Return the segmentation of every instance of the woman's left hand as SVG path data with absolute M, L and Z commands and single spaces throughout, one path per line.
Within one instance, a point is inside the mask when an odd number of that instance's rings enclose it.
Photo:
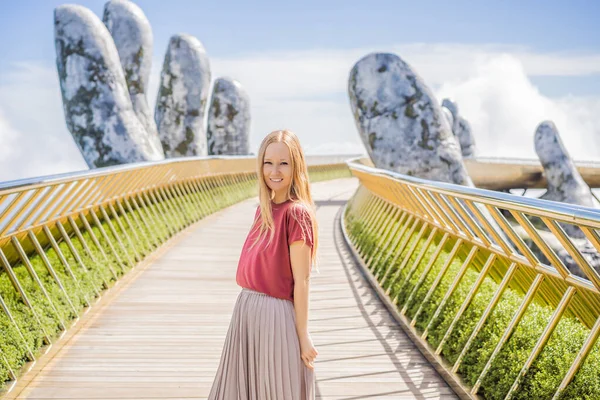
M 318 353 L 313 344 L 310 334 L 306 333 L 299 336 L 300 347 L 301 353 L 301 357 L 304 363 L 309 369 L 314 370 L 314 361 Z

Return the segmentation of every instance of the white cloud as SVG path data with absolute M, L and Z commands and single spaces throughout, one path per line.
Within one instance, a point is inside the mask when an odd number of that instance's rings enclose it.
M 495 57 L 482 58 L 469 67 L 469 77 L 444 83 L 437 92 L 437 98 L 450 97 L 457 101 L 461 113 L 471 124 L 480 154 L 486 156 L 536 158 L 533 141 L 534 132 L 538 124 L 545 120 L 551 120 L 555 122 L 565 145 L 573 158 L 582 160 L 600 159 L 600 150 L 598 146 L 600 139 L 600 97 L 580 97 L 570 96 L 554 99 L 543 96 L 527 77 L 524 66 L 517 57 L 510 55 L 499 55 Z
M 3 122 L 0 126 L 0 149 L 10 148 L 9 152 L 4 151 L 0 152 L 0 180 L 4 181 L 87 169 L 85 162 L 66 128 L 58 79 L 56 72 L 50 68 L 39 64 L 27 63 L 18 63 L 8 73 L 3 73 L 0 85 L 0 112 L 3 116 Z
M 17 141 L 19 133 L 11 126 L 9 121 L 5 117 L 1 109 L 0 111 L 0 143 L 2 144 L 0 147 L 0 160 L 6 160 L 11 158 L 15 158 L 19 155 L 20 151 Z M 3 172 L 0 168 L 0 174 Z
M 600 54 L 538 53 L 519 46 L 442 44 L 407 44 L 403 45 L 339 50 L 333 49 L 255 53 L 251 53 L 230 57 L 211 57 L 213 79 L 224 75 L 239 80 L 250 95 L 252 120 L 251 137 L 251 150 L 256 151 L 263 136 L 272 130 L 287 127 L 299 135 L 307 154 L 322 154 L 326 152 L 354 153 L 364 151 L 353 120 L 347 95 L 347 77 L 354 63 L 369 52 L 382 51 L 395 53 L 407 60 L 440 97 L 449 96 L 458 101 L 461 111 L 473 126 L 478 147 L 483 155 L 534 157 L 532 139 L 535 126 L 544 119 L 552 119 L 556 123 L 571 154 L 578 159 L 600 159 L 595 138 L 599 137 L 600 115 L 600 97 L 590 98 L 571 96 L 559 99 L 546 97 L 529 81 L 528 76 L 541 75 L 566 76 L 600 74 Z M 6 122 L 17 137 L 13 150 L 27 155 L 27 162 L 14 163 L 11 157 L 0 159 L 1 180 L 78 170 L 87 168 L 65 125 L 60 92 L 55 66 L 49 63 L 19 63 L 1 77 L 0 84 L 0 109 L 5 115 L 4 125 L 0 126 L 0 145 L 5 143 Z M 163 54 L 156 53 L 148 91 L 150 109 L 154 107 Z
M 0 109 L 0 181 L 6 181 L 78 170 L 87 169 L 87 165 L 75 162 L 63 150 L 69 146 L 63 142 L 42 137 L 42 135 L 25 135 L 22 130 L 16 129 L 6 117 L 6 112 Z
M 298 135 L 307 153 L 314 149 L 322 154 L 322 142 L 337 143 L 340 147 L 330 146 L 332 152 L 353 154 L 365 152 L 355 128 L 345 90 L 346 81 L 353 61 L 347 53 L 341 52 L 336 56 L 319 52 L 315 53 L 299 52 L 282 54 L 247 56 L 229 59 L 211 58 L 211 69 L 213 80 L 219 77 L 232 77 L 240 82 L 249 95 L 251 106 L 251 151 L 257 152 L 260 142 L 265 135 L 275 129 L 288 128 Z M 150 80 L 148 90 L 150 104 L 155 104 L 159 84 L 160 70 L 155 68 Z M 162 61 L 155 59 L 154 66 L 162 65 Z
M 521 46 L 442 44 L 409 44 L 381 47 L 370 47 L 351 49 L 319 49 L 262 53 L 251 53 L 225 58 L 211 58 L 211 68 L 215 76 L 231 76 L 242 82 L 248 90 L 266 96 L 310 96 L 337 93 L 345 93 L 348 75 L 354 63 L 367 54 L 373 52 L 391 52 L 399 55 L 416 69 L 429 85 L 437 85 L 450 80 L 469 77 L 469 71 L 474 64 L 506 54 L 512 55 L 522 63 L 526 74 L 530 76 L 542 75 L 568 76 L 600 74 L 600 54 L 536 53 Z
M 342 50 L 314 50 L 249 54 L 228 58 L 215 58 L 211 60 L 213 76 L 231 76 L 239 80 L 249 93 L 252 103 L 253 128 L 251 138 L 253 146 L 257 147 L 263 135 L 284 125 L 305 134 L 307 148 L 318 148 L 320 142 L 340 143 L 340 148 L 363 149 L 351 115 L 347 95 L 347 78 L 354 63 L 369 52 L 382 51 L 396 53 L 408 61 L 432 88 L 445 88 L 442 92 L 455 98 L 452 87 L 489 77 L 486 89 L 498 96 L 510 95 L 499 101 L 501 108 L 489 109 L 490 101 L 481 104 L 482 114 L 478 118 L 483 121 L 487 120 L 495 126 L 505 126 L 509 132 L 520 132 L 515 137 L 525 139 L 521 135 L 527 131 L 532 138 L 533 132 L 529 127 L 553 116 L 557 124 L 569 116 L 566 128 L 578 128 L 567 144 L 575 141 L 582 142 L 592 137 L 592 126 L 600 126 L 600 115 L 594 111 L 594 101 L 575 97 L 568 99 L 550 99 L 538 93 L 536 103 L 545 103 L 553 105 L 544 108 L 545 112 L 529 113 L 529 102 L 518 109 L 510 104 L 517 103 L 508 89 L 538 91 L 529 81 L 528 76 L 543 75 L 571 76 L 600 73 L 600 54 L 547 53 L 539 54 L 520 46 L 443 44 L 408 44 L 382 48 L 365 48 Z M 506 156 L 514 154 L 510 146 L 493 147 L 499 137 L 484 133 L 479 142 L 486 155 Z M 592 148 L 579 146 L 571 152 L 578 158 L 600 158 L 600 154 L 593 154 Z M 520 139 L 517 152 L 528 157 L 535 157 L 530 143 Z M 495 131 L 485 124 L 478 123 L 476 134 Z M 467 117 L 472 114 L 460 104 Z M 576 101 L 580 107 L 569 106 Z M 586 125 L 588 129 L 580 130 L 581 125 Z M 503 65 L 510 70 L 502 72 Z M 497 65 L 496 69 L 484 66 Z M 463 99 L 456 98 L 461 104 Z
M 529 76 L 575 76 L 595 74 L 600 74 L 600 54 L 590 53 L 557 52 L 551 53 L 538 53 L 526 47 L 511 45 L 473 45 L 446 43 L 438 44 L 411 44 L 395 46 L 389 50 L 399 55 L 415 67 L 428 84 L 439 84 L 451 80 L 468 77 L 473 65 L 480 64 L 503 55 L 510 55 L 520 61 L 523 66 L 525 74 Z

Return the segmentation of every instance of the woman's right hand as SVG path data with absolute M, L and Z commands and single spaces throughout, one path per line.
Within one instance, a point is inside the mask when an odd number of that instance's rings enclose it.
M 313 344 L 311 337 L 309 333 L 306 333 L 299 336 L 301 355 L 302 360 L 308 369 L 314 370 L 314 361 L 318 353 Z

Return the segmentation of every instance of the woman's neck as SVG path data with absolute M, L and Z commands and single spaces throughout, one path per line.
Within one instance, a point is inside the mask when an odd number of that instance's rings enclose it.
M 272 200 L 272 202 L 276 204 L 280 204 L 285 202 L 290 199 L 287 194 L 287 192 L 286 192 L 279 194 L 277 192 Z

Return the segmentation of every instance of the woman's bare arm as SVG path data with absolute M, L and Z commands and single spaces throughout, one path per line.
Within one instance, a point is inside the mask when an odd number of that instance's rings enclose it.
M 299 335 L 308 332 L 308 318 L 309 296 L 310 266 L 310 247 L 306 246 L 303 241 L 296 241 L 290 245 L 290 258 L 294 282 L 294 306 L 296 314 L 296 327 Z
M 308 368 L 313 368 L 312 362 L 318 353 L 312 343 L 308 329 L 309 293 L 310 274 L 311 266 L 310 258 L 311 248 L 305 245 L 304 241 L 296 241 L 290 245 L 290 258 L 294 280 L 294 305 L 296 317 L 296 328 L 300 343 L 301 351 L 301 356 Z

